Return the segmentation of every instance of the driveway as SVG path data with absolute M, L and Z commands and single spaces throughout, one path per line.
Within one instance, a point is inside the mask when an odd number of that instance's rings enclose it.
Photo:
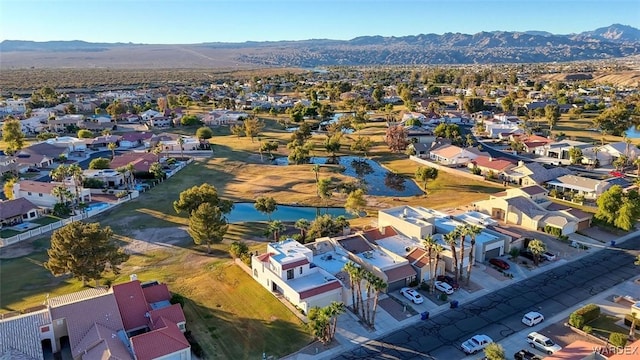
M 459 307 L 432 317 L 428 320 L 406 327 L 375 340 L 370 340 L 335 358 L 344 359 L 426 359 L 462 359 L 465 355 L 460 349 L 460 344 L 475 334 L 486 334 L 496 341 L 500 341 L 527 328 L 521 322 L 522 314 L 535 309 L 541 311 L 549 318 L 637 275 L 637 268 L 633 263 L 640 247 L 640 235 L 621 244 L 619 248 L 610 248 L 602 250 L 496 291 L 471 301 Z

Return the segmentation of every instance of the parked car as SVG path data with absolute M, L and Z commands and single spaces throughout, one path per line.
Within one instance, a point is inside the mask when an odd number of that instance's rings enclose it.
M 510 265 L 505 261 L 501 259 L 497 258 L 491 258 L 489 261 L 489 263 L 503 270 L 508 270 L 510 269 Z
M 435 284 L 435 288 L 440 291 L 444 293 L 449 295 L 453 294 L 454 290 L 453 287 L 445 282 L 440 281 L 436 281 Z
M 519 255 L 524 257 L 532 261 L 534 261 L 534 255 L 530 251 L 524 250 L 526 251 L 521 251 Z M 542 255 L 539 257 L 539 261 L 542 262 L 548 260 L 543 256 Z
M 459 285 L 458 281 L 454 278 L 450 276 L 446 275 L 438 275 L 436 279 L 437 281 L 441 281 L 446 283 L 450 285 L 455 290 L 459 289 Z
M 492 339 L 486 335 L 479 334 L 481 335 L 476 335 L 464 342 L 463 342 L 461 346 L 463 351 L 467 354 L 474 354 L 484 349 L 488 344 L 493 343 Z
M 553 342 L 552 340 L 545 336 L 536 332 L 528 333 L 527 340 L 528 344 L 529 343 L 532 348 L 536 348 L 550 355 L 557 351 L 561 350 L 562 348 L 561 346 Z
M 540 323 L 544 320 L 544 316 L 538 312 L 532 311 L 525 314 L 522 319 L 522 323 L 523 323 L 528 326 L 534 326 Z
M 514 354 L 514 359 L 517 360 L 542 360 L 542 358 L 541 358 L 535 354 L 525 349 L 520 350 Z
M 415 304 L 420 304 L 424 302 L 424 298 L 414 289 L 406 287 L 400 290 L 400 293 Z
M 31 172 L 35 173 L 36 172 L 40 172 L 40 169 L 33 167 L 29 167 L 27 170 L 27 172 Z
M 541 256 L 541 258 L 543 258 L 549 261 L 552 261 L 556 259 L 556 255 L 550 252 L 544 252 Z

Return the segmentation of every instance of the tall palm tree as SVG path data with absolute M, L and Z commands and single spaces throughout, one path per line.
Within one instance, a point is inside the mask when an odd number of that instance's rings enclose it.
M 269 221 L 268 230 L 273 236 L 274 237 L 274 241 L 278 241 L 279 237 L 282 232 L 286 230 L 286 226 L 279 220 L 275 220 L 270 222 Z
M 135 172 L 134 174 L 135 169 L 134 165 L 132 163 L 128 163 L 125 167 L 126 168 L 128 173 L 127 172 L 129 187 L 131 189 L 135 188 L 134 183 L 135 185 Z
M 355 314 L 359 314 L 358 305 L 358 297 L 357 293 L 359 289 L 359 279 L 357 279 L 358 274 L 360 267 L 355 263 L 349 260 L 342 269 L 349 275 L 351 290 L 353 311 Z
M 444 248 L 441 244 L 437 243 L 436 244 L 433 248 L 433 253 L 435 260 L 435 273 L 437 273 L 439 265 L 439 263 L 441 259 L 441 255 L 444 250 Z M 435 286 L 435 282 L 434 281 L 433 286 Z
M 71 177 L 73 181 L 75 190 L 75 196 L 77 202 L 78 200 L 79 203 L 80 195 L 80 189 L 83 185 L 84 177 L 83 169 L 77 164 L 73 164 L 68 167 L 68 173 Z
M 428 235 L 423 239 L 422 243 L 426 250 L 427 250 L 427 254 L 429 261 L 430 287 L 430 291 L 433 292 L 435 282 L 435 278 L 433 262 L 433 252 L 434 248 L 437 243 L 432 235 Z
M 537 266 L 539 262 L 540 257 L 546 250 L 546 246 L 541 240 L 535 239 L 531 241 L 530 241 L 528 245 L 528 250 L 533 254 L 534 260 L 534 264 Z
M 302 219 L 297 220 L 294 225 L 295 228 L 300 230 L 300 234 L 303 239 L 306 237 L 306 232 L 310 227 L 310 221 L 304 218 L 300 218 Z
M 345 308 L 344 303 L 340 302 L 333 301 L 328 307 L 327 312 L 331 320 L 330 323 L 331 323 L 329 331 L 328 338 L 329 342 L 334 339 L 337 327 L 337 322 L 339 315 L 345 312 Z
M 462 225 L 458 225 L 454 230 L 455 234 L 460 238 L 460 255 L 458 271 L 459 273 L 456 274 L 456 279 L 461 279 L 463 276 L 464 263 L 465 253 L 465 238 L 467 235 L 467 228 Z
M 183 154 L 184 148 L 184 139 L 181 135 L 177 140 L 177 144 L 179 145 L 180 149 L 181 156 L 181 160 L 185 159 L 184 158 Z
M 157 156 L 157 161 L 159 164 L 160 160 L 160 154 L 162 153 L 163 149 L 161 144 L 159 143 L 150 151 Z
M 118 146 L 114 143 L 109 143 L 108 142 L 107 147 L 112 153 L 112 155 L 111 159 L 113 160 L 115 157 L 115 150 L 117 147 Z
M 367 279 L 374 293 L 373 305 L 372 310 L 370 317 L 369 316 L 370 321 L 369 325 L 375 328 L 375 318 L 377 310 L 380 292 L 384 290 L 387 286 L 386 282 L 382 279 L 372 274 L 372 276 Z
M 64 165 L 58 165 L 57 167 L 50 172 L 50 178 L 57 182 L 61 182 L 68 177 L 68 166 Z
M 59 203 L 61 204 L 65 204 L 65 200 L 71 196 L 71 193 L 65 186 L 61 185 L 56 185 L 52 190 L 52 195 L 53 195 L 59 198 Z
M 319 182 L 319 176 L 320 166 L 317 164 L 315 164 L 312 168 L 312 170 L 315 174 L 317 196 L 320 197 Z
M 457 235 L 455 231 L 451 232 L 443 235 L 444 240 L 449 246 L 451 250 L 453 258 L 453 262 L 454 274 L 457 281 L 458 278 L 458 262 L 456 249 L 457 239 Z
M 476 243 L 476 237 L 484 230 L 480 227 L 475 225 L 467 225 L 467 233 L 470 237 L 471 241 L 471 249 L 469 257 L 469 261 L 467 269 L 467 274 L 466 281 L 467 285 L 469 285 L 471 274 L 472 269 L 474 262 L 475 247 Z

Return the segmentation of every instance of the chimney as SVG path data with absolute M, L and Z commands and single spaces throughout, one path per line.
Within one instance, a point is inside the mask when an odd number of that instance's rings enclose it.
M 489 156 L 489 160 L 490 162 L 493 161 L 493 157 L 491 156 Z
M 518 166 L 523 166 L 524 165 L 524 161 L 520 160 L 518 162 Z
M 131 274 L 130 277 L 130 281 L 134 281 L 138 280 L 137 278 L 137 274 Z

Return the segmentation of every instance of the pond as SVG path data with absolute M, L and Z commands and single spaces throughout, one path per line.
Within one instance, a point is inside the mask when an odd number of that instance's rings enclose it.
M 330 120 L 326 120 L 319 123 L 319 127 L 315 129 L 313 129 L 313 133 L 317 135 L 317 131 L 325 132 L 328 125 L 338 122 L 338 121 L 342 116 L 347 115 L 352 115 L 355 113 L 334 113 L 334 114 Z M 351 134 L 355 131 L 352 129 L 344 129 L 342 132 L 346 134 Z M 296 126 L 296 127 L 287 128 L 287 131 L 291 132 L 295 132 L 300 128 Z
M 414 182 L 387 170 L 378 163 L 372 160 L 360 157 L 352 156 L 343 156 L 337 158 L 338 164 L 344 169 L 343 174 L 355 178 L 364 183 L 367 189 L 367 194 L 377 196 L 406 197 L 421 195 L 424 193 Z M 328 157 L 310 157 L 310 163 L 322 165 L 327 164 Z M 277 158 L 274 162 L 278 165 L 288 165 L 288 158 Z
M 318 214 L 324 214 L 328 213 L 335 217 L 342 215 L 348 218 L 354 217 L 347 213 L 344 208 L 331 208 L 319 207 L 321 208 L 298 206 L 278 205 L 277 210 L 271 213 L 271 219 L 289 222 L 294 222 L 302 218 L 312 221 L 316 218 Z M 256 222 L 269 221 L 269 216 L 256 210 L 253 203 L 235 203 L 232 211 L 226 216 L 229 223 Z

